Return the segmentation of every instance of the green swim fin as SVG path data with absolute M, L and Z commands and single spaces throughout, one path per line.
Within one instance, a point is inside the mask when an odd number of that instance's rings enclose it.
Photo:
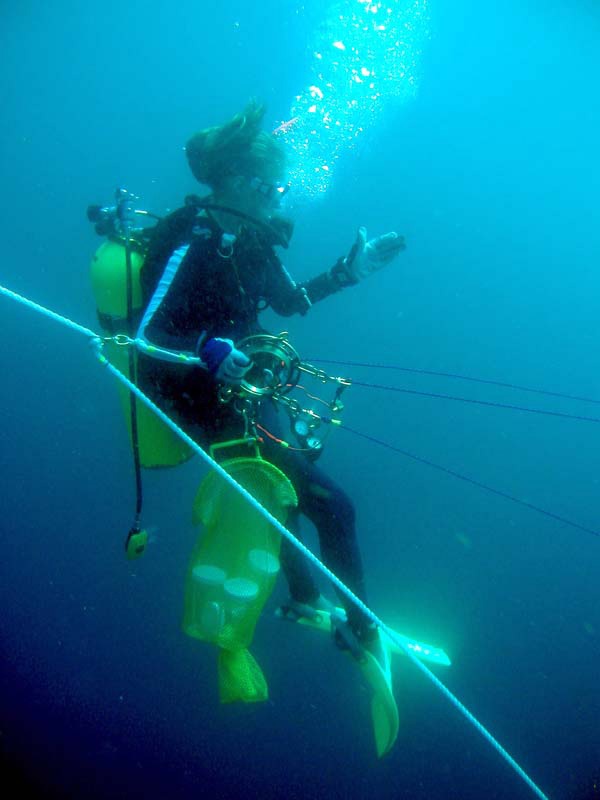
M 283 605 L 275 612 L 278 617 L 320 630 L 325 633 L 331 633 L 331 613 L 295 603 L 289 606 Z M 395 638 L 399 640 L 416 656 L 423 661 L 444 666 L 451 666 L 451 660 L 443 649 L 392 630 Z M 406 655 L 405 651 L 383 634 L 392 654 Z M 345 610 L 341 608 L 335 608 L 334 614 L 339 619 L 345 622 L 346 618 Z M 297 614 L 297 609 L 306 610 L 305 614 Z
M 391 653 L 385 639 L 378 630 L 382 654 L 382 664 L 371 652 L 364 650 L 363 659 L 359 664 L 365 680 L 372 690 L 371 709 L 371 715 L 377 754 L 379 758 L 387 754 L 392 748 L 398 735 L 399 725 L 399 715 L 392 688 L 391 663 Z
M 390 751 L 397 737 L 399 726 L 399 715 L 392 688 L 391 662 L 393 654 L 405 654 L 404 650 L 394 642 L 379 629 L 381 661 L 368 651 L 364 649 L 358 662 L 364 677 L 372 692 L 371 714 L 377 754 L 380 758 Z M 333 635 L 334 629 L 340 629 L 347 624 L 345 610 L 337 607 L 331 612 L 295 603 L 278 608 L 275 614 L 281 618 Z M 444 650 L 392 631 L 394 635 L 421 660 L 448 666 L 451 662 Z

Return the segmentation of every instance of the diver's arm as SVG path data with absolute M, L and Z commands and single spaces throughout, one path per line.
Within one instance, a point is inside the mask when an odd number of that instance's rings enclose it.
M 355 285 L 359 282 L 349 274 L 346 269 L 346 257 L 341 257 L 331 269 L 306 282 L 301 284 L 308 296 L 312 304 L 322 300 L 346 287 Z
M 143 352 L 151 357 L 164 361 L 196 366 L 206 370 L 219 380 L 231 384 L 238 384 L 251 366 L 248 357 L 236 348 L 232 340 L 216 336 L 209 320 L 199 320 L 198 309 L 204 307 L 206 298 L 202 290 L 202 282 L 193 266 L 197 261 L 194 251 L 194 245 L 185 244 L 175 249 L 169 259 L 143 317 L 136 336 L 136 346 Z
M 191 245 L 187 244 L 179 247 L 172 253 L 147 307 L 136 334 L 136 346 L 145 353 L 157 359 L 178 363 L 196 363 L 203 366 L 203 362 L 199 355 L 199 349 L 206 338 L 206 331 L 201 329 L 194 319 L 194 324 L 186 324 L 183 318 L 181 298 L 187 291 L 184 260 Z M 173 323 L 174 318 L 178 320 L 177 327 Z
M 298 313 L 304 316 L 313 304 L 322 300 L 348 286 L 354 285 L 359 282 L 351 277 L 347 272 L 344 265 L 346 259 L 340 258 L 331 269 L 308 281 L 296 285 L 283 265 L 279 265 L 282 277 L 275 281 L 274 290 L 269 300 L 270 305 L 276 313 L 282 316 L 289 316 Z
M 404 238 L 392 232 L 367 241 L 366 228 L 361 227 L 358 232 L 356 240 L 348 255 L 340 258 L 330 270 L 304 283 L 300 284 L 299 288 L 305 291 L 311 305 L 347 287 L 356 285 L 364 278 L 391 262 L 405 247 Z
M 271 299 L 270 304 L 274 311 L 283 316 L 290 316 L 296 313 L 306 314 L 311 306 L 348 286 L 354 285 L 359 282 L 349 274 L 345 267 L 346 258 L 341 257 L 331 269 L 305 282 L 295 284 L 282 266 L 290 282 L 285 291 L 281 290 L 275 293 Z
M 295 282 L 279 259 L 273 255 L 270 261 L 270 271 L 268 279 L 268 284 L 270 291 L 267 300 L 272 309 L 281 316 L 290 316 L 297 313 L 302 315 L 306 314 L 312 304 L 304 288 Z

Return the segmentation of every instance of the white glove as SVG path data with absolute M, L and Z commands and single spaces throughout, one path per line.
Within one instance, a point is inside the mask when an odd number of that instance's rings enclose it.
M 404 238 L 395 232 L 391 232 L 367 241 L 367 232 L 365 227 L 359 227 L 356 241 L 345 262 L 345 268 L 350 278 L 355 282 L 359 281 L 390 263 L 405 247 Z

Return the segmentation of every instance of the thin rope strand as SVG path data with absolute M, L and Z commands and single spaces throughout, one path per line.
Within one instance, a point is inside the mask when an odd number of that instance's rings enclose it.
M 477 480 L 431 461 L 382 440 L 344 425 L 340 425 L 341 429 L 407 457 L 417 462 L 431 467 L 446 474 L 468 483 L 488 492 L 535 511 L 557 521 L 597 537 L 600 537 L 600 532 L 586 527 L 554 513 L 502 491 L 494 488 Z
M 350 385 L 365 388 L 369 388 L 438 399 L 442 399 L 477 405 L 511 410 L 570 419 L 587 422 L 600 423 L 600 418 L 589 417 L 561 412 L 552 411 L 495 402 L 478 400 L 456 396 L 435 393 L 431 393 L 391 386 L 360 382 L 352 380 Z
M 553 391 L 493 380 L 485 379 L 448 372 L 426 370 L 386 364 L 334 360 L 326 359 L 305 359 L 311 363 L 324 363 L 342 366 L 382 369 L 386 370 L 399 371 L 414 374 L 425 375 L 449 378 L 513 389 L 527 392 L 596 404 L 600 404 L 600 400 L 591 398 Z

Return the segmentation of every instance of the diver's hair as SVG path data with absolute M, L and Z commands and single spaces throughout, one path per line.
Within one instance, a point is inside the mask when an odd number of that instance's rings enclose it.
M 266 109 L 264 105 L 252 99 L 241 113 L 236 114 L 231 120 L 222 125 L 204 129 L 191 137 L 186 146 L 186 153 L 190 167 L 196 179 L 214 189 L 218 187 L 227 176 L 241 175 L 275 181 L 282 178 L 285 170 L 285 153 L 281 144 L 274 135 L 265 132 L 261 128 Z

